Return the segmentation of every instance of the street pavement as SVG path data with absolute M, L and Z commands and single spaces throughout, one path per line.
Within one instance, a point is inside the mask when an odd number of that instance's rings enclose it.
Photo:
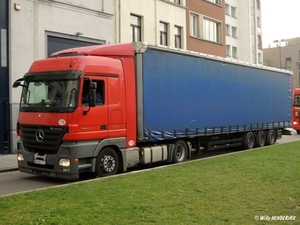
M 0 154 L 0 172 L 6 172 L 8 171 L 17 170 L 18 166 L 17 159 L 17 155 L 15 154 Z

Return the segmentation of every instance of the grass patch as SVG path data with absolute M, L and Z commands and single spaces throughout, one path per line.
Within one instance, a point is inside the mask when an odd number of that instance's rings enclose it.
M 52 225 L 69 224 L 75 225 L 106 224 L 222 224 L 264 224 L 268 223 L 275 224 L 300 224 L 300 142 L 294 142 L 225 156 L 190 162 L 169 167 L 138 173 L 127 174 L 123 176 L 113 177 L 61 187 L 15 195 L 0 198 L 0 224 L 23 224 L 48 224 Z M 254 216 L 296 216 L 294 221 L 274 221 L 256 220 Z

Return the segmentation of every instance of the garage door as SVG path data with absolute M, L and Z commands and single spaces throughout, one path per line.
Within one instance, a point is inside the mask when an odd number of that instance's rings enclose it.
M 105 44 L 105 41 L 101 41 L 95 40 L 96 41 L 90 40 L 78 40 L 66 38 L 57 37 L 49 35 L 47 37 L 47 56 L 49 57 L 52 53 L 65 49 L 71 48 L 80 47 L 98 44 Z

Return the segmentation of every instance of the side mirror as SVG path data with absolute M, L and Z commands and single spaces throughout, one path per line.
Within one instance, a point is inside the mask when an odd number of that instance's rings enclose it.
M 24 81 L 24 78 L 19 78 L 21 79 L 18 79 L 14 82 L 12 87 L 15 88 L 19 87 L 20 86 L 24 87 L 24 84 L 23 86 L 22 81 Z
M 95 82 L 90 82 L 89 90 L 89 94 L 90 98 L 89 99 L 89 103 L 90 107 L 95 107 L 96 105 L 96 95 L 97 83 Z

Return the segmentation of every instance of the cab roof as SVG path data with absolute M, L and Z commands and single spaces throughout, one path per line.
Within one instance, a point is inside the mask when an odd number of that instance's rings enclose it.
M 73 55 L 80 55 L 101 56 L 123 56 L 127 57 L 134 56 L 134 48 L 132 43 L 121 43 L 119 44 L 115 44 L 97 45 L 81 47 L 67 49 L 63 50 L 54 53 L 49 57 L 57 57 Z

